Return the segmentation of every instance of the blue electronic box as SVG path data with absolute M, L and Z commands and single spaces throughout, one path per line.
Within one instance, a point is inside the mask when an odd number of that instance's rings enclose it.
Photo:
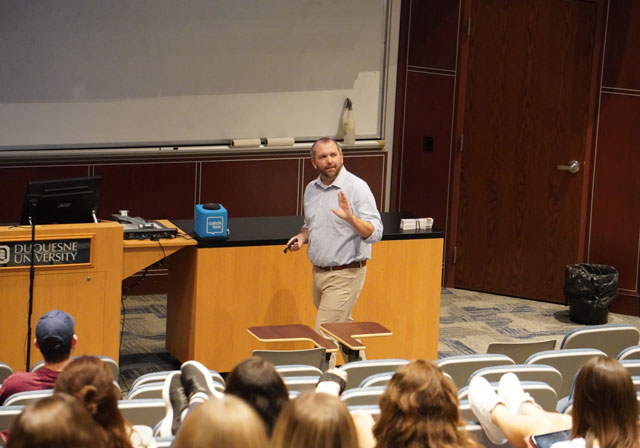
M 216 238 L 226 238 L 228 235 L 228 216 L 227 211 L 221 204 L 215 203 L 207 203 L 203 204 L 197 204 L 195 208 L 195 232 L 201 239 Z

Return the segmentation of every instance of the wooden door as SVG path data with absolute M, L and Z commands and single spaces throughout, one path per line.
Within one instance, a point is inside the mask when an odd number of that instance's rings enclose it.
M 456 287 L 558 302 L 563 302 L 564 266 L 578 261 L 579 233 L 585 156 L 597 10 L 597 3 L 586 1 L 539 0 L 472 0 L 464 116 L 454 282 Z M 557 169 L 558 165 L 566 165 L 572 160 L 578 161 L 581 170 L 574 174 Z

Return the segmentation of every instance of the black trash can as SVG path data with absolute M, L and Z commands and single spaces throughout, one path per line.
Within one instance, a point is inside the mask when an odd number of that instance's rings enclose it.
M 570 318 L 573 322 L 590 325 L 607 323 L 608 317 L 608 307 L 618 294 L 618 272 L 615 267 L 599 264 L 575 264 L 566 266 L 564 290 L 566 301 L 570 308 Z

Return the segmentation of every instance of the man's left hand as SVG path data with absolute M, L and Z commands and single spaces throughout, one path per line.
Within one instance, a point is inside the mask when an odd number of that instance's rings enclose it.
M 344 220 L 351 223 L 353 219 L 353 213 L 350 205 L 345 193 L 342 191 L 338 191 L 338 201 L 339 209 L 330 209 L 335 215 Z

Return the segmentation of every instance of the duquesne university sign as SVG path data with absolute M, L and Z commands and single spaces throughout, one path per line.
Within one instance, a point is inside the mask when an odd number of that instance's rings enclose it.
M 0 268 L 31 266 L 32 244 L 33 248 L 34 265 L 38 266 L 49 265 L 90 264 L 91 238 L 82 238 L 78 239 L 63 239 L 30 241 L 0 241 Z

